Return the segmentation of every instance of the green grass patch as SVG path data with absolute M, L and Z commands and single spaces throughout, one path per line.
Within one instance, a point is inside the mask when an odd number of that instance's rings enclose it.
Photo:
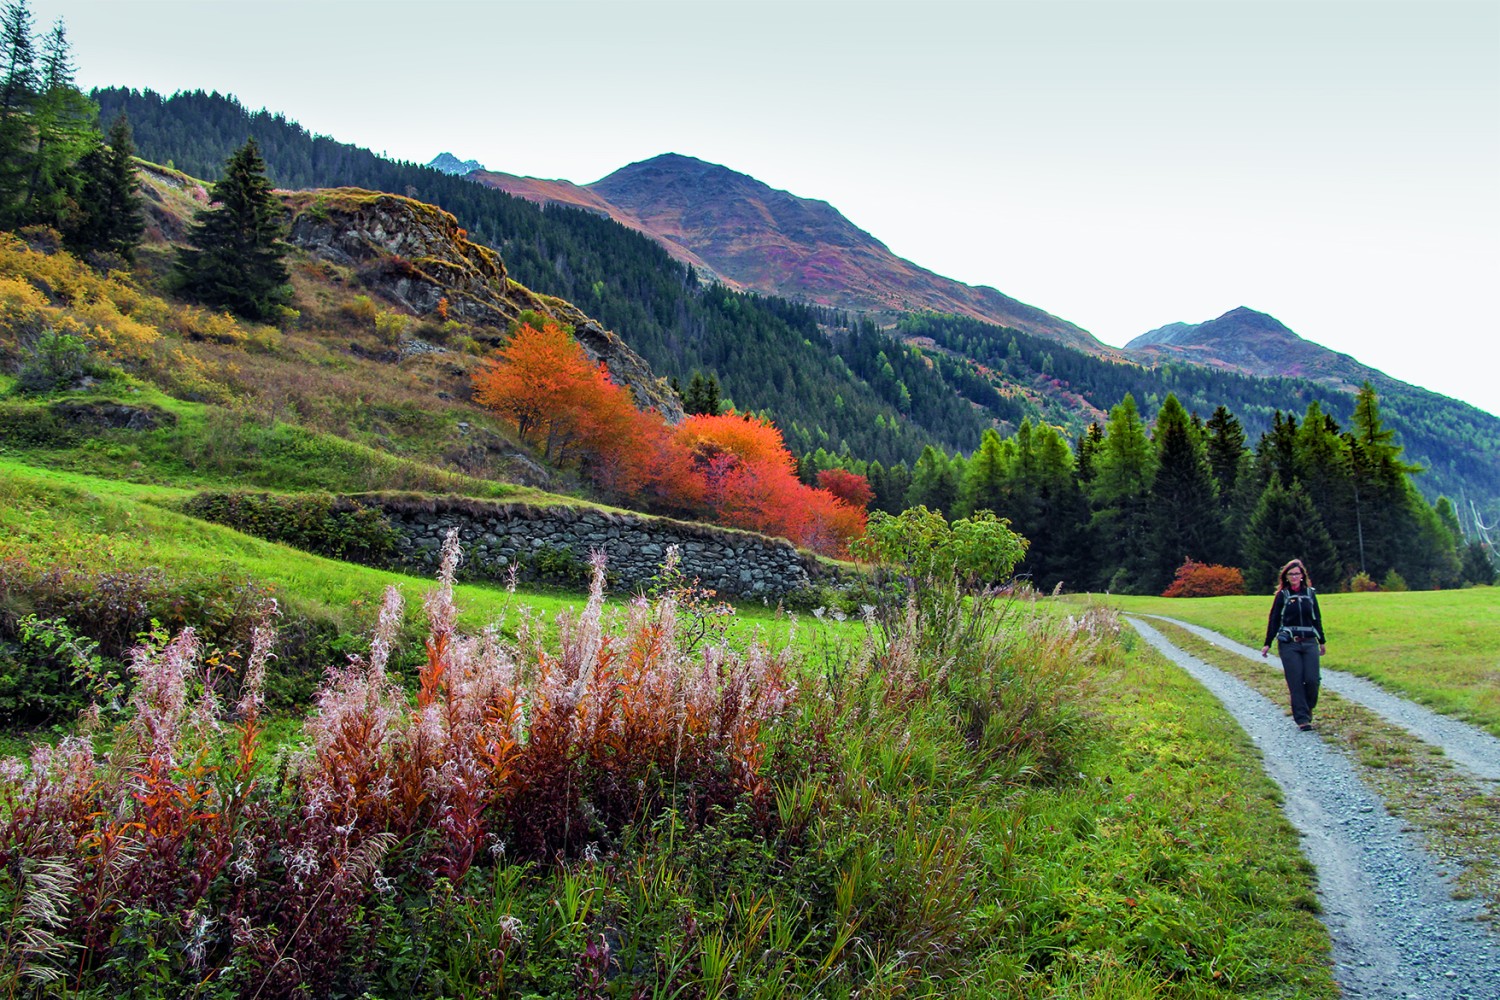
M 1325 665 L 1364 677 L 1437 711 L 1473 723 L 1500 737 L 1500 587 L 1477 587 L 1460 590 L 1419 592 L 1386 592 L 1319 595 L 1329 641 Z M 1163 615 L 1203 626 L 1257 649 L 1262 645 L 1271 596 L 1174 599 L 1112 595 L 1101 599 L 1124 612 Z
M 1026 820 L 1011 834 L 998 829 L 989 849 L 1016 878 L 1017 919 L 1013 931 L 1043 967 L 1000 995 L 1090 997 L 1209 997 L 1231 993 L 1270 997 L 1335 997 L 1326 930 L 1317 919 L 1312 870 L 1297 849 L 1298 836 L 1278 807 L 1279 792 L 1260 767 L 1253 743 L 1209 693 L 1145 645 L 1127 637 L 1130 653 L 1102 678 L 1100 705 L 1109 725 L 1087 748 L 1078 781 L 1060 789 L 1037 790 L 1023 800 Z M 1143 959 L 1155 974 L 1143 974 Z
M 179 400 L 147 387 L 122 394 L 71 394 L 38 401 L 0 401 L 0 456 L 11 456 L 32 465 L 125 481 L 194 487 L 223 486 L 289 491 L 361 492 L 388 489 L 454 493 L 479 498 L 538 497 L 540 491 L 463 475 L 342 437 L 227 408 Z M 54 418 L 53 405 L 73 401 L 153 408 L 169 418 L 154 429 L 81 429 Z M 425 425 L 438 418 L 433 414 L 387 406 L 388 425 L 411 424 L 414 432 L 433 434 Z

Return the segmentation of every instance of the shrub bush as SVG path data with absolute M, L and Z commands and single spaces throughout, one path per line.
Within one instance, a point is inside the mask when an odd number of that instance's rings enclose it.
M 1365 572 L 1359 572 L 1352 577 L 1349 582 L 1349 591 L 1356 593 L 1376 592 L 1381 589 L 1380 585 Z
M 283 543 L 308 552 L 369 565 L 385 565 L 396 546 L 399 534 L 380 509 L 363 506 L 356 500 L 324 494 L 301 494 L 294 496 L 238 492 L 221 493 L 213 492 L 199 494 L 182 504 L 185 513 L 271 541 Z
M 1232 596 L 1241 596 L 1247 593 L 1242 573 L 1238 568 L 1212 564 L 1202 564 L 1187 558 L 1177 571 L 1174 580 L 1163 593 L 1162 597 L 1177 598 Z

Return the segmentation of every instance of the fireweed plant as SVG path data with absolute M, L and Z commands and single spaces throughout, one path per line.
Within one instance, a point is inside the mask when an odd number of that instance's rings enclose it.
M 232 685 L 188 628 L 134 652 L 132 697 L 119 713 L 88 713 L 78 735 L 0 765 L 0 996 L 285 998 L 952 996 L 1024 997 L 1064 983 L 1082 995 L 1197 996 L 1291 981 L 1276 943 L 1305 938 L 1276 931 L 1233 946 L 1233 965 L 1202 927 L 1237 928 L 1281 904 L 1243 883 L 1266 865 L 1258 855 L 1233 866 L 1232 884 L 1183 846 L 1184 883 L 1095 882 L 1109 849 L 1082 821 L 1102 809 L 1141 811 L 1142 838 L 1175 821 L 1175 793 L 1154 818 L 1126 793 L 1144 779 L 1117 767 L 1118 794 L 1080 770 L 1114 766 L 1118 749 L 1088 693 L 1094 677 L 1118 672 L 1118 619 L 1100 608 L 1075 617 L 1043 613 L 1028 596 L 964 601 L 959 613 L 988 617 L 961 627 L 929 623 L 911 592 L 892 591 L 893 609 L 866 608 L 862 620 L 817 623 L 826 641 L 727 642 L 721 608 L 668 564 L 656 591 L 606 612 L 600 560 L 584 607 L 551 630 L 526 613 L 513 630 L 461 631 L 452 599 L 458 545 L 450 538 L 426 610 L 429 627 L 419 671 L 404 681 L 392 671 L 403 632 L 400 594 L 387 590 L 367 655 L 330 668 L 298 748 L 268 748 L 260 694 L 274 659 L 275 607 L 265 607 Z M 1095 905 L 1098 893 L 1172 907 L 1214 899 L 1213 919 L 1140 925 L 1145 910 Z M 1130 970 L 1131 992 L 1086 992 L 1093 969 Z
M 305 728 L 309 741 L 301 751 L 269 761 L 259 752 L 261 693 L 274 639 L 273 606 L 255 629 L 238 701 L 223 705 L 192 629 L 133 653 L 134 689 L 128 712 L 107 752 L 97 753 L 90 729 L 0 768 L 0 992 L 15 997 L 46 985 L 159 995 L 290 996 L 307 990 L 331 994 L 365 979 L 354 957 L 393 932 L 381 922 L 417 912 L 389 898 L 446 898 L 480 860 L 493 870 L 506 856 L 551 863 L 588 855 L 669 807 L 690 828 L 744 800 L 770 802 L 762 778 L 763 730 L 794 697 L 783 657 L 758 644 L 739 654 L 721 644 L 692 651 L 679 640 L 674 595 L 636 600 L 614 624 L 603 620 L 603 559 L 595 559 L 592 589 L 582 613 L 561 619 L 558 641 L 546 644 L 536 621 L 523 620 L 515 646 L 505 647 L 496 628 L 471 637 L 457 631 L 452 585 L 459 553 L 455 534 L 444 548 L 439 585 L 424 601 L 431 628 L 414 696 L 385 671 L 403 614 L 399 591 L 388 588 L 368 655 L 330 669 Z M 504 960 L 504 944 L 486 950 L 477 964 Z M 504 942 L 511 922 L 501 919 L 492 928 Z

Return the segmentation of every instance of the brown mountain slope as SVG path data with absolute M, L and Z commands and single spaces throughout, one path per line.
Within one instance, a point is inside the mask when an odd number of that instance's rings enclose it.
M 1271 316 L 1240 306 L 1212 320 L 1198 324 L 1175 323 L 1141 334 L 1126 345 L 1123 352 L 1146 365 L 1166 360 L 1186 361 L 1262 377 L 1273 376 L 1304 378 L 1351 392 L 1367 380 L 1379 387 L 1400 382 L 1348 356 L 1304 339 Z
M 934 311 L 954 313 L 1035 333 L 1095 354 L 1115 353 L 1081 328 L 987 287 L 970 286 L 936 274 L 894 255 L 877 239 L 852 224 L 827 202 L 801 198 L 719 165 L 676 154 L 667 154 L 627 166 L 598 181 L 584 186 L 491 174 L 471 175 L 482 182 L 535 201 L 554 201 L 606 212 L 617 221 L 648 234 L 673 251 L 685 250 L 705 262 L 706 271 L 743 287 L 796 300 L 860 311 Z
M 605 216 L 627 227 L 638 231 L 660 243 L 674 259 L 692 266 L 707 279 L 719 281 L 739 291 L 746 287 L 731 277 L 720 273 L 699 255 L 676 239 L 653 230 L 632 213 L 610 203 L 592 189 L 564 180 L 523 177 L 496 171 L 478 170 L 466 175 L 469 179 L 543 205 L 562 205 L 581 209 Z

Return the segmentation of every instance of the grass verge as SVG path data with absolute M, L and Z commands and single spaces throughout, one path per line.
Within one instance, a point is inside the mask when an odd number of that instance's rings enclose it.
M 1382 799 L 1390 813 L 1424 836 L 1435 855 L 1454 870 L 1455 894 L 1461 898 L 1478 897 L 1483 903 L 1491 920 L 1500 916 L 1500 797 L 1491 784 L 1466 775 L 1433 747 L 1375 713 L 1324 688 L 1320 695 L 1317 713 L 1317 735 L 1349 759 L 1359 775 Z M 1285 703 L 1287 694 L 1281 670 L 1274 666 L 1260 666 L 1167 622 L 1155 620 L 1151 624 L 1184 651 L 1242 680 L 1279 705 Z

